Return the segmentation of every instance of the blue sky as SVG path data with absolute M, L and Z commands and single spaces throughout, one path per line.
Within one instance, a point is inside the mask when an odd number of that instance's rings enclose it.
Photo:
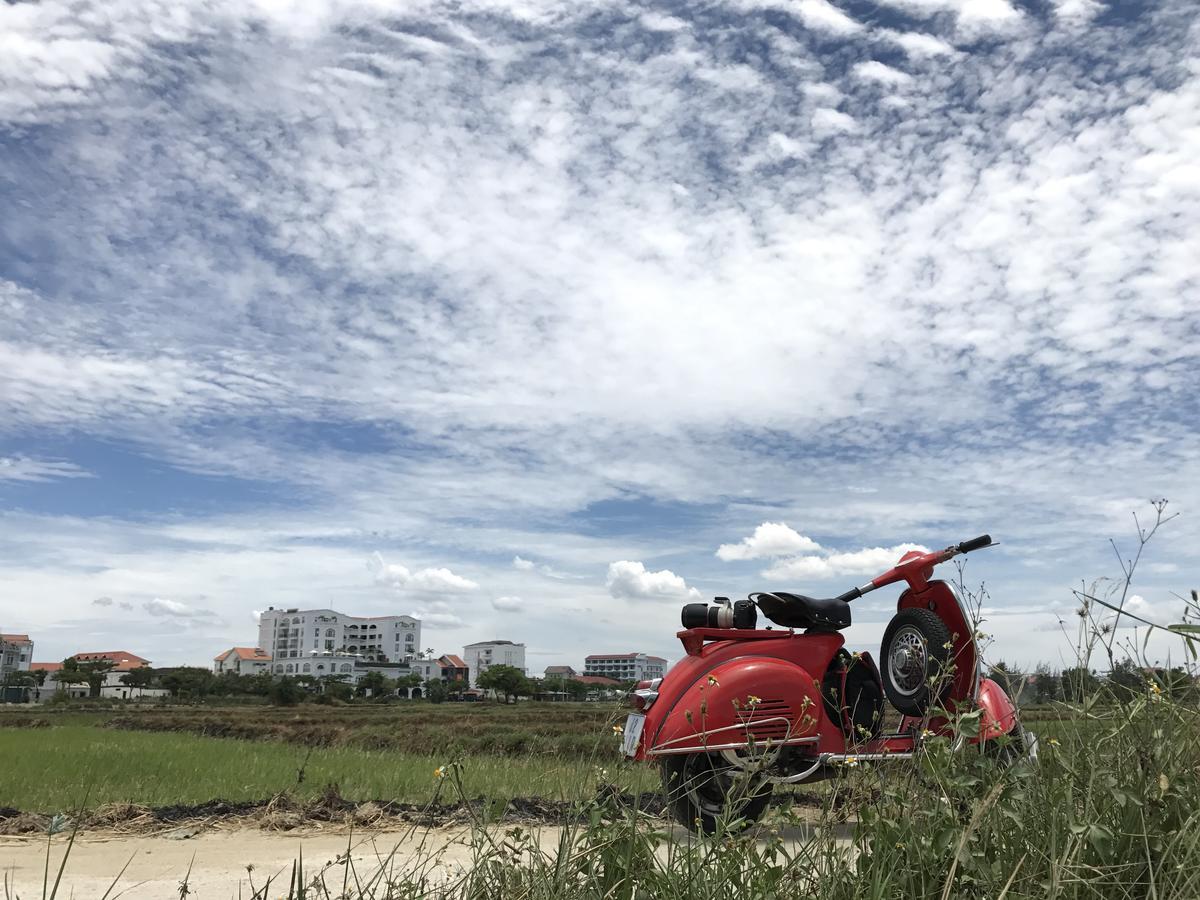
M 992 658 L 1062 663 L 1079 581 L 1118 572 L 1108 538 L 1131 545 L 1134 512 L 1163 495 L 1181 515 L 1155 541 L 1137 586 L 1142 614 L 1170 622 L 1199 577 L 1195 511 L 1200 500 L 1200 22 L 1194 4 L 989 0 L 759 0 L 650 4 L 493 0 L 408 4 L 402 14 L 376 2 L 49 3 L 0 5 L 0 627 L 34 634 L 40 658 L 121 646 L 164 664 L 201 661 L 254 637 L 254 611 L 276 604 L 419 614 L 439 651 L 495 636 L 527 642 L 531 669 L 634 648 L 677 658 L 676 611 L 689 598 L 773 588 L 828 594 L 862 582 L 909 543 L 936 547 L 989 530 L 1004 544 L 970 562 L 969 580 L 988 584 Z M 895 593 L 859 604 L 850 644 L 877 646 Z

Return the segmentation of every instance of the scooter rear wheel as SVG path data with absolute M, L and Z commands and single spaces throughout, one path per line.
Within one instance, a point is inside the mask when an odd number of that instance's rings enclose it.
M 947 671 L 951 653 L 951 636 L 945 623 L 932 611 L 919 608 L 909 608 L 899 611 L 889 624 L 883 638 L 881 675 L 885 692 L 892 705 L 904 715 L 921 716 L 940 699 L 948 685 Z
M 662 763 L 663 786 L 669 808 L 674 818 L 691 831 L 709 834 L 738 822 L 744 826 L 758 821 L 765 812 L 770 800 L 772 786 L 761 777 L 743 773 L 729 764 L 721 754 L 702 752 L 665 756 Z

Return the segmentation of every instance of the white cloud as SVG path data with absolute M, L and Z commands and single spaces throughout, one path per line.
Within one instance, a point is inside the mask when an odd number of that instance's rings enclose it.
M 210 610 L 198 608 L 173 600 L 156 597 L 145 602 L 143 606 L 146 612 L 153 616 L 178 618 L 185 619 L 210 618 L 214 617 L 214 613 Z
M 0 456 L 0 482 L 44 482 L 60 478 L 77 478 L 92 477 L 91 473 L 70 462 L 58 460 L 33 459 L 25 457 L 12 457 Z
M 811 124 L 814 132 L 819 135 L 825 136 L 838 133 L 844 133 L 857 131 L 859 126 L 856 120 L 848 114 L 829 108 L 817 108 L 811 115 Z
M 823 556 L 802 556 L 778 561 L 762 573 L 763 577 L 774 581 L 819 580 L 853 575 L 880 574 L 895 565 L 903 554 L 911 550 L 926 552 L 927 548 L 918 545 L 905 543 L 888 548 L 877 547 L 851 552 L 833 553 Z
M 1126 600 L 1123 611 L 1153 624 L 1163 626 L 1182 620 L 1179 615 L 1175 615 L 1162 604 L 1149 601 L 1139 594 L 1131 594 Z M 1145 628 L 1144 623 L 1102 607 L 1097 607 L 1101 620 L 1114 623 L 1117 628 Z M 1117 605 L 1115 598 L 1112 602 Z
M 949 56 L 956 55 L 958 51 L 950 44 L 944 40 L 931 34 L 916 32 L 902 32 L 890 30 L 884 30 L 881 34 L 902 48 L 910 59 L 918 60 L 942 56 Z
M 764 9 L 777 9 L 799 18 L 804 25 L 811 29 L 841 37 L 847 37 L 862 32 L 864 26 L 843 12 L 827 0 L 735 0 L 735 5 L 743 10 Z
M 682 577 L 669 570 L 648 571 L 640 561 L 617 561 L 609 565 L 606 583 L 610 595 L 616 599 L 673 601 L 699 599 L 701 595 L 695 588 L 689 588 Z
M 940 12 L 949 12 L 955 14 L 958 25 L 966 32 L 973 32 L 1007 30 L 1022 19 L 1022 13 L 1006 0 L 880 0 L 886 5 L 901 8 L 910 13 L 927 15 Z
M 520 612 L 523 608 L 523 601 L 520 597 L 512 596 L 503 596 L 492 599 L 491 603 L 493 608 L 498 611 L 505 612 Z
M 1105 8 L 1103 3 L 1093 0 L 1053 0 L 1055 13 L 1059 18 L 1074 23 L 1083 23 L 1091 20 L 1096 15 Z
M 687 30 L 690 26 L 686 21 L 669 15 L 650 11 L 642 14 L 639 18 L 639 22 L 650 31 L 675 32 Z
M 523 571 L 532 571 L 537 565 L 533 562 L 518 555 L 513 557 L 512 564 L 513 568 Z
M 456 614 L 451 612 L 434 610 L 418 610 L 415 615 L 421 620 L 423 627 L 434 628 L 459 628 L 465 624 L 462 618 Z
M 896 87 L 910 84 L 914 77 L 907 73 L 875 60 L 871 60 L 856 64 L 852 70 L 854 75 L 861 80 Z
M 851 35 L 863 30 L 862 24 L 851 18 L 826 0 L 799 0 L 793 5 L 802 21 L 811 28 L 828 31 L 837 35 Z
M 723 544 L 716 550 L 716 556 L 723 561 L 756 559 L 794 555 L 801 553 L 821 551 L 820 545 L 811 539 L 797 532 L 785 523 L 779 522 L 765 522 L 756 527 L 752 535 L 735 544 Z
M 111 597 L 104 596 L 106 597 L 99 597 L 92 601 L 93 605 L 104 607 L 110 607 L 115 603 Z
M 476 590 L 479 586 L 476 582 L 456 574 L 446 567 L 434 567 L 411 571 L 403 565 L 385 563 L 379 553 L 374 553 L 369 561 L 369 566 L 373 572 L 377 584 L 385 585 L 400 591 L 408 591 L 434 593 L 462 593 Z

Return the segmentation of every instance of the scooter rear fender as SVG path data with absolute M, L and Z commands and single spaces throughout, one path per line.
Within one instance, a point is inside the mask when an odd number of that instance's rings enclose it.
M 813 750 L 842 745 L 841 731 L 826 717 L 820 695 L 820 678 L 844 640 L 838 633 L 741 642 L 733 640 L 711 643 L 677 663 L 665 677 L 654 705 L 648 711 L 636 759 L 652 759 L 671 754 L 723 750 L 763 749 L 767 745 L 814 746 Z M 803 656 L 804 666 L 796 659 Z

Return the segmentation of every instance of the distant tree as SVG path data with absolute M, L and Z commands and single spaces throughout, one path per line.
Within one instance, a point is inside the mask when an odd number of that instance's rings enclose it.
M 1124 659 L 1114 665 L 1106 680 L 1115 698 L 1124 701 L 1146 694 L 1148 685 L 1146 677 L 1139 667 L 1130 659 Z
M 285 676 L 273 681 L 268 696 L 271 704 L 281 706 L 292 706 L 298 704 L 304 696 L 304 692 L 293 677 Z
M 173 698 L 203 699 L 213 690 L 217 682 L 216 676 L 206 668 L 188 666 L 161 670 L 160 684 L 170 692 Z
M 1062 690 L 1064 699 L 1070 702 L 1081 703 L 1088 697 L 1093 695 L 1100 684 L 1099 680 L 1091 670 L 1083 667 L 1076 667 L 1063 670 L 1061 677 Z
M 122 675 L 120 678 L 121 683 L 129 687 L 142 688 L 150 686 L 156 678 L 155 670 L 147 666 L 143 666 L 129 671 Z
M 56 680 L 63 684 L 88 684 L 90 698 L 99 698 L 107 674 L 113 669 L 114 663 L 110 660 L 80 661 L 73 657 L 69 657 L 63 660 L 62 667 L 57 674 Z
M 319 690 L 321 694 L 335 700 L 348 701 L 353 698 L 354 688 L 339 675 L 330 675 L 319 678 Z
M 447 685 L 440 679 L 431 678 L 425 682 L 425 697 L 432 703 L 443 703 L 447 698 Z
M 389 693 L 394 687 L 393 682 L 381 673 L 377 671 L 370 671 L 363 675 L 359 680 L 355 688 L 355 694 L 360 697 L 368 696 L 379 697 Z
M 574 679 L 567 679 L 563 684 L 562 688 L 570 696 L 572 700 L 581 701 L 586 698 L 588 691 L 588 684 Z
M 1061 693 L 1060 689 L 1061 685 L 1059 676 L 1055 674 L 1045 665 L 1039 665 L 1034 674 L 1034 699 L 1036 703 L 1048 703 L 1060 699 Z
M 510 698 L 514 700 L 522 694 L 527 695 L 531 692 L 531 685 L 529 680 L 520 669 L 507 665 L 496 665 L 490 667 L 477 677 L 477 686 L 486 690 L 490 690 L 503 697 L 507 702 Z

